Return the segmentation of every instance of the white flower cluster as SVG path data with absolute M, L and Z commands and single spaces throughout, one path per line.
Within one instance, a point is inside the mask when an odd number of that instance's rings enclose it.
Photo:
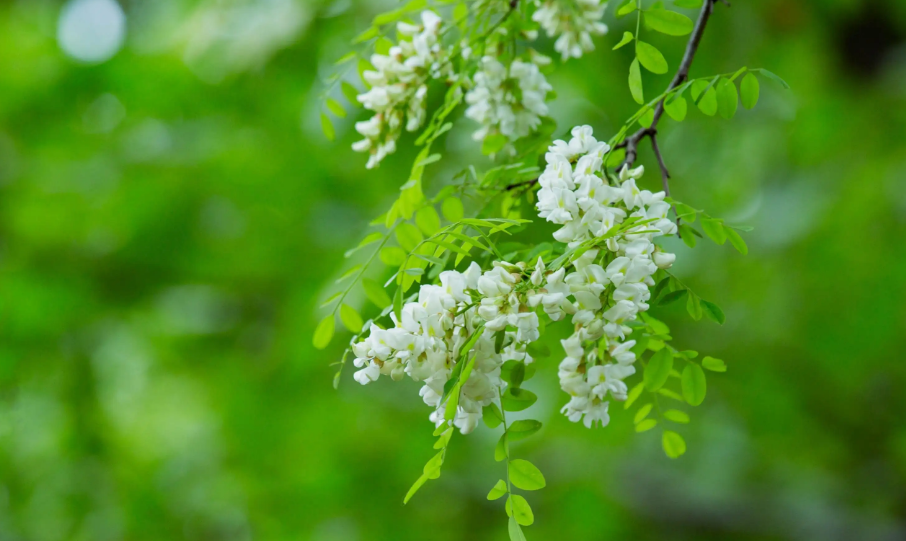
M 635 373 L 634 340 L 627 340 L 633 329 L 625 324 L 635 319 L 638 313 L 648 309 L 649 287 L 655 285 L 652 276 L 659 268 L 670 268 L 676 255 L 663 252 L 652 242 L 657 236 L 675 234 L 677 227 L 667 216 L 669 209 L 664 192 L 655 193 L 637 188 L 636 181 L 644 172 L 643 166 L 633 170 L 624 167 L 613 186 L 603 171 L 603 158 L 610 148 L 606 143 L 596 141 L 589 126 L 575 127 L 570 142 L 555 141 L 546 155 L 546 169 L 540 177 L 537 207 L 540 216 L 563 226 L 553 236 L 573 248 L 587 240 L 609 236 L 603 243 L 607 250 L 589 249 L 573 262 L 573 272 L 565 274 L 564 267 L 547 277 L 547 293 L 540 301 L 552 319 L 558 319 L 562 313 L 572 313 L 576 330 L 570 338 L 562 341 L 567 356 L 559 365 L 560 387 L 572 397 L 562 410 L 573 423 L 583 419 L 588 428 L 598 421 L 605 426 L 609 421 L 607 395 L 625 401 L 627 389 L 623 379 Z M 638 220 L 624 229 L 621 225 L 628 217 Z M 539 260 L 534 273 L 543 273 L 543 263 Z M 573 304 L 565 299 L 569 294 L 576 300 Z M 606 347 L 597 347 L 602 338 Z
M 351 145 L 355 151 L 371 153 L 366 168 L 374 168 L 388 155 L 396 151 L 396 142 L 400 135 L 405 117 L 405 127 L 407 131 L 415 131 L 424 123 L 426 116 L 427 83 L 429 79 L 442 77 L 449 66 L 444 59 L 447 52 L 439 42 L 442 19 L 432 11 L 424 11 L 421 15 L 422 24 L 416 25 L 403 22 L 398 23 L 397 30 L 404 38 L 385 55 L 379 54 L 372 55 L 371 62 L 375 69 L 364 71 L 363 76 L 371 89 L 356 98 L 364 107 L 377 113 L 367 121 L 356 122 L 355 128 L 365 138 Z
M 492 56 L 485 56 L 481 59 L 480 67 L 473 80 L 474 85 L 464 97 L 468 105 L 465 115 L 481 124 L 481 128 L 474 132 L 473 139 L 481 141 L 490 134 L 500 133 L 510 141 L 526 136 L 538 127 L 542 116 L 549 114 L 545 98 L 552 88 L 536 64 L 516 59 L 509 66 L 505 66 Z
M 543 0 L 531 18 L 540 25 L 551 38 L 558 36 L 554 46 L 555 50 L 561 54 L 563 60 L 570 58 L 579 58 L 586 52 L 590 52 L 594 50 L 592 35 L 603 35 L 607 33 L 608 27 L 601 22 L 606 6 L 606 1 L 596 0 Z
M 400 321 L 392 315 L 395 327 L 386 330 L 372 324 L 368 338 L 353 345 L 354 363 L 360 370 L 353 376 L 359 383 L 366 384 L 376 380 L 383 374 L 397 381 L 406 375 L 425 384 L 419 392 L 425 403 L 435 409 L 429 418 L 438 426 L 443 423 L 446 404 L 443 400 L 444 388 L 456 364 L 476 356 L 469 379 L 463 383 L 454 422 L 463 434 L 473 431 L 481 418 L 482 408 L 494 401 L 507 385 L 500 377 L 501 366 L 506 360 L 533 361 L 524 348 L 539 337 L 537 313 L 527 308 L 526 282 L 523 278 L 525 267 L 497 261 L 491 270 L 483 273 L 474 261 L 465 272 L 445 271 L 440 274 L 441 285 L 421 285 L 417 301 L 402 306 Z M 482 323 L 485 330 L 468 353 L 461 350 Z M 495 333 L 505 331 L 504 347 L 498 354 L 495 350 Z M 516 331 L 506 331 L 507 326 L 515 327 Z

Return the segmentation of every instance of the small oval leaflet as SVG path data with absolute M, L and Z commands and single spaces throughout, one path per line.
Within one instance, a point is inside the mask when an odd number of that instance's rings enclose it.
M 546 486 L 546 482 L 540 470 L 529 461 L 522 459 L 516 459 L 509 462 L 509 466 L 510 480 L 515 487 L 525 490 L 537 490 Z

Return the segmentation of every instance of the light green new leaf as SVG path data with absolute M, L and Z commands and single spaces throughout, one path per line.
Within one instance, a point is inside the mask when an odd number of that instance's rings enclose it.
M 630 390 L 627 396 L 627 399 L 624 403 L 624 409 L 629 409 L 636 400 L 637 400 L 644 390 L 644 383 L 640 382 Z
M 717 112 L 717 99 L 715 90 L 709 81 L 701 80 L 696 80 L 691 86 L 692 95 L 699 109 L 705 114 L 709 116 L 714 116 Z
M 673 355 L 669 348 L 662 348 L 652 356 L 644 372 L 644 380 L 645 388 L 649 391 L 655 391 L 662 387 L 666 382 L 673 366 Z
M 633 32 L 625 31 L 622 38 L 620 42 L 613 47 L 613 50 L 616 50 L 631 42 L 633 39 Z
M 422 474 L 411 487 L 404 498 L 404 504 L 408 503 L 408 502 L 412 497 L 429 479 L 425 474 Z
M 344 81 L 341 84 L 341 89 L 343 94 L 350 103 L 351 104 L 358 107 L 361 107 L 361 103 L 358 101 L 357 97 L 359 92 L 353 85 L 348 82 Z
M 653 407 L 653 403 L 648 403 L 641 407 L 636 413 L 634 417 L 634 424 L 638 424 L 644 420 L 651 411 Z
M 665 74 L 668 70 L 668 65 L 666 60 L 660 51 L 652 45 L 639 40 L 636 45 L 636 50 L 639 60 L 644 67 L 653 73 L 658 74 Z
M 415 220 L 418 227 L 425 235 L 429 236 L 440 230 L 440 218 L 433 206 L 428 205 L 418 210 L 416 214 Z
M 540 430 L 543 424 L 539 421 L 530 419 L 514 421 L 507 430 L 508 437 L 510 441 L 517 441 L 526 438 Z
M 407 255 L 406 251 L 399 247 L 393 246 L 386 246 L 380 249 L 379 256 L 383 263 L 389 266 L 398 266 L 403 263 Z
M 349 331 L 353 333 L 358 333 L 362 331 L 363 323 L 362 317 L 361 317 L 356 309 L 344 303 L 340 308 L 340 319 Z
M 679 13 L 662 9 L 652 9 L 645 12 L 645 20 L 650 28 L 656 31 L 666 34 L 676 36 L 681 36 L 689 34 L 693 28 L 693 21 L 688 17 Z
M 482 417 L 485 424 L 489 428 L 493 429 L 500 425 L 503 419 L 500 411 L 497 405 L 494 402 L 482 408 Z
M 721 78 L 716 85 L 716 91 L 718 111 L 723 118 L 730 119 L 735 115 L 738 105 L 738 96 L 735 84 L 726 78 Z
M 704 0 L 675 0 L 674 5 L 679 8 L 696 9 L 701 8 Z
M 507 514 L 516 520 L 519 525 L 528 526 L 532 524 L 534 520 L 534 517 L 531 508 L 525 498 L 519 495 L 511 494 L 507 500 L 506 507 Z
M 324 349 L 330 342 L 333 336 L 335 323 L 333 314 L 330 314 L 320 321 L 315 331 L 313 338 L 313 344 L 316 349 Z
M 411 251 L 424 239 L 418 228 L 410 223 L 405 222 L 398 225 L 395 231 L 396 238 L 402 248 L 407 251 Z
M 687 102 L 684 97 L 679 97 L 672 101 L 668 100 L 664 102 L 664 109 L 669 116 L 675 121 L 680 122 L 685 119 L 687 112 Z
M 686 402 L 693 406 L 699 406 L 703 401 L 706 394 L 706 381 L 704 373 L 702 369 L 699 365 L 693 363 L 689 363 L 684 370 L 681 378 L 682 394 Z
M 724 226 L 724 230 L 727 238 L 731 244 L 739 253 L 746 256 L 748 252 L 748 248 L 745 242 L 739 234 L 734 229 Z
M 756 76 L 751 73 L 747 73 L 743 79 L 740 86 L 741 101 L 744 108 L 749 109 L 753 109 L 757 103 L 759 97 L 760 87 Z
M 346 112 L 342 105 L 336 100 L 329 97 L 326 101 L 326 105 L 331 112 L 338 117 L 342 118 L 346 118 Z
M 635 430 L 638 434 L 639 433 L 645 432 L 652 429 L 657 425 L 657 420 L 648 418 L 644 420 L 640 423 L 636 425 Z
M 633 60 L 630 66 L 629 75 L 629 86 L 632 97 L 639 104 L 644 104 L 644 99 L 641 75 L 638 58 Z
M 505 432 L 500 438 L 495 446 L 494 457 L 495 457 L 495 461 L 499 462 L 505 460 L 508 454 L 507 449 L 508 444 L 507 441 L 507 435 Z
M 726 372 L 727 368 L 725 363 L 723 360 L 707 356 L 702 359 L 702 364 L 703 368 L 716 372 Z
M 325 113 L 321 113 L 321 124 L 322 130 L 326 138 L 330 141 L 335 141 L 335 131 L 332 123 L 329 117 Z
M 482 143 L 482 153 L 486 155 L 497 153 L 505 147 L 508 141 L 507 137 L 502 134 L 490 134 L 485 137 Z
M 616 15 L 617 17 L 621 17 L 631 13 L 636 10 L 636 0 L 628 0 L 617 10 Z
M 445 219 L 450 222 L 457 222 L 463 218 L 464 214 L 463 204 L 459 198 L 455 197 L 449 197 L 443 201 L 441 207 L 442 213 Z
M 664 417 L 669 420 L 678 423 L 684 424 L 688 424 L 690 421 L 689 415 L 682 411 L 674 409 L 671 409 L 664 412 Z
M 527 460 L 519 459 L 515 459 L 510 462 L 509 467 L 510 481 L 518 488 L 525 490 L 536 490 L 546 487 L 546 482 L 543 475 L 537 467 Z
M 725 316 L 721 308 L 715 304 L 705 300 L 701 300 L 701 307 L 704 315 L 713 321 L 721 325 L 725 324 Z
M 722 245 L 726 242 L 727 238 L 726 232 L 721 221 L 716 219 L 704 217 L 701 220 L 701 225 L 704 232 L 718 245 Z
M 685 223 L 681 223 L 679 227 L 679 233 L 681 236 L 683 242 L 690 248 L 694 248 L 697 243 L 696 236 L 692 227 Z
M 487 499 L 492 501 L 498 499 L 504 495 L 508 492 L 506 482 L 503 480 L 499 480 L 490 491 L 487 496 Z
M 701 319 L 702 315 L 702 311 L 700 298 L 695 294 L 690 292 L 688 296 L 687 303 L 687 311 L 692 318 L 697 321 Z
M 783 79 L 774 73 L 760 67 L 757 71 L 778 83 L 782 85 L 786 89 L 790 89 L 790 85 Z
M 363 288 L 368 299 L 378 307 L 382 309 L 390 305 L 392 301 L 390 297 L 382 286 L 375 280 L 366 277 L 362 279 Z
M 526 541 L 526 538 L 519 524 L 516 519 L 511 517 L 508 521 L 508 532 L 510 541 Z
M 531 406 L 537 400 L 537 396 L 530 391 L 519 388 L 508 388 L 503 395 L 502 400 L 502 406 L 505 411 L 521 411 Z
M 685 453 L 686 449 L 686 444 L 683 438 L 678 433 L 667 430 L 662 434 L 662 442 L 663 448 L 667 456 L 674 459 L 679 457 Z

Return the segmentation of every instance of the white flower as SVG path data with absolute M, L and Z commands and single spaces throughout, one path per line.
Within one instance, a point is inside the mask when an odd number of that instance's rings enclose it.
M 596 0 L 576 0 L 572 2 L 565 2 L 554 0 L 545 0 L 539 6 L 532 18 L 543 28 L 549 37 L 559 36 L 555 43 L 554 49 L 561 54 L 563 60 L 573 57 L 578 59 L 583 53 L 594 50 L 592 35 L 604 35 L 607 31 L 607 26 L 601 22 L 606 6 L 606 1 Z

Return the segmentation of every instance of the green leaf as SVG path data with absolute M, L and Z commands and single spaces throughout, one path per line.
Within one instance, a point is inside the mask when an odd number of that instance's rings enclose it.
M 335 133 L 333 125 L 329 117 L 325 113 L 321 113 L 321 124 L 322 130 L 326 138 L 330 141 L 335 141 Z
M 452 15 L 455 22 L 465 21 L 468 17 L 468 12 L 469 10 L 467 4 L 464 2 L 460 2 L 454 7 Z
M 452 436 L 454 431 L 453 427 L 450 427 L 442 433 L 439 438 L 435 443 L 433 447 L 435 449 L 441 449 L 445 448 L 448 444 Z
M 731 244 L 740 254 L 744 255 L 748 255 L 748 248 L 745 242 L 739 234 L 738 232 L 731 228 L 724 226 L 724 231 L 728 240 L 729 240 Z
M 717 112 L 717 100 L 716 93 L 712 85 L 708 81 L 702 80 L 696 80 L 691 87 L 692 96 L 700 110 L 705 114 L 709 116 L 714 116 Z
M 664 412 L 664 417 L 669 420 L 678 423 L 684 424 L 688 424 L 690 421 L 689 415 L 681 410 L 671 409 Z
M 362 332 L 363 320 L 356 309 L 344 303 L 340 308 L 340 319 L 349 331 L 355 334 Z
M 665 430 L 662 436 L 662 446 L 667 456 L 674 459 L 679 457 L 685 453 L 686 449 L 686 445 L 684 439 L 677 433 L 669 430 Z
M 507 500 L 506 507 L 507 514 L 516 520 L 519 525 L 528 526 L 532 524 L 534 520 L 533 514 L 531 508 L 525 498 L 519 495 L 511 494 Z
M 720 307 L 715 304 L 705 300 L 701 300 L 701 307 L 704 315 L 713 321 L 721 325 L 725 324 L 725 316 Z
M 736 113 L 738 105 L 738 96 L 735 84 L 726 78 L 721 78 L 716 85 L 716 95 L 719 114 L 726 119 L 731 119 Z
M 419 229 L 427 236 L 432 235 L 440 229 L 440 218 L 433 206 L 428 205 L 418 210 L 416 214 L 415 221 Z
M 727 368 L 725 363 L 723 360 L 707 356 L 702 359 L 702 364 L 703 368 L 716 372 L 726 372 Z
M 624 409 L 629 409 L 636 400 L 637 400 L 644 390 L 644 383 L 640 382 L 630 390 L 627 396 L 627 399 L 624 404 Z
M 392 301 L 390 297 L 382 286 L 375 280 L 366 277 L 362 279 L 363 288 L 368 299 L 378 307 L 382 309 L 390 305 Z
M 325 307 L 331 304 L 340 297 L 343 293 L 342 291 L 338 291 L 332 295 L 321 304 L 321 308 Z
M 357 57 L 357 51 L 351 51 L 344 55 L 334 62 L 334 65 L 340 65 L 345 63 Z
M 537 490 L 545 487 L 546 483 L 543 475 L 537 467 L 527 460 L 520 459 L 510 460 L 509 469 L 510 481 L 515 486 L 523 490 Z
M 514 362 L 509 372 L 507 380 L 513 388 L 519 388 L 524 380 L 526 372 L 526 366 L 523 362 L 517 361 L 507 361 L 510 362 Z M 506 334 L 501 330 L 501 338 Z
M 683 203 L 676 203 L 675 208 L 679 218 L 686 222 L 690 223 L 694 223 L 696 219 L 697 213 L 695 209 L 690 206 Z
M 757 70 L 757 71 L 778 83 L 782 85 L 786 89 L 790 89 L 790 85 L 787 82 L 777 75 L 765 69 L 761 68 Z
M 683 371 L 681 379 L 682 394 L 687 403 L 693 406 L 699 406 L 703 401 L 706 394 L 706 381 L 704 373 L 701 367 L 694 363 L 689 363 Z
M 363 32 L 353 39 L 352 43 L 354 44 L 363 42 L 378 36 L 379 34 L 379 29 L 373 26 Z
M 526 420 L 520 420 L 513 422 L 507 430 L 508 437 L 510 441 L 517 441 L 528 437 L 540 430 L 542 423 L 536 420 L 528 419 Z
M 657 304 L 661 306 L 666 305 L 681 299 L 685 295 L 689 292 L 685 289 L 679 289 L 681 290 L 674 291 L 663 296 Z
M 481 149 L 483 154 L 488 155 L 496 153 L 503 149 L 506 145 L 508 141 L 507 137 L 502 134 L 489 134 L 483 140 Z
M 654 121 L 654 113 L 653 109 L 649 109 L 640 116 L 638 120 L 639 124 L 646 128 L 650 128 Z
M 550 357 L 551 353 L 550 349 L 547 345 L 537 342 L 532 342 L 527 345 L 526 350 L 529 355 L 534 359 L 538 359 Z
M 664 104 L 664 109 L 671 118 L 676 121 L 679 122 L 683 121 L 687 113 L 687 103 L 684 97 L 679 97 L 672 101 L 667 100 Z
M 644 380 L 645 388 L 649 391 L 655 391 L 662 387 L 666 382 L 673 367 L 673 356 L 669 348 L 662 348 L 651 357 L 644 373 Z
M 352 105 L 356 106 L 361 107 L 361 103 L 357 100 L 358 91 L 351 83 L 344 81 L 341 84 L 341 88 L 342 92 L 346 98 Z
M 389 266 L 401 266 L 407 257 L 406 251 L 399 247 L 393 246 L 388 247 L 386 246 L 380 249 L 379 256 L 383 263 Z
M 313 346 L 318 349 L 325 349 L 333 337 L 335 324 L 334 315 L 330 314 L 320 321 L 315 331 L 313 338 Z
M 463 204 L 459 198 L 455 197 L 449 197 L 443 201 L 441 207 L 442 213 L 445 219 L 450 222 L 458 222 L 463 218 L 464 214 Z
M 666 388 L 660 388 L 657 392 L 662 395 L 675 400 L 682 402 L 684 401 L 683 397 L 677 393 L 673 391 Z
M 636 413 L 634 420 L 634 424 L 638 424 L 644 420 L 648 415 L 653 407 L 653 403 L 648 403 L 641 407 Z
M 508 388 L 503 395 L 501 400 L 504 411 L 521 411 L 526 409 L 532 405 L 537 400 L 537 396 L 530 391 L 519 388 Z
M 642 41 L 638 40 L 636 44 L 636 50 L 639 60 L 644 67 L 653 73 L 658 74 L 665 74 L 668 70 L 668 65 L 666 60 L 660 51 L 652 45 Z
M 500 425 L 503 419 L 502 414 L 496 404 L 492 402 L 492 403 L 482 408 L 482 417 L 484 422 L 487 427 L 493 429 Z
M 616 50 L 624 46 L 632 41 L 634 36 L 632 32 L 625 31 L 622 38 L 620 42 L 614 46 L 612 50 Z
M 347 113 L 341 104 L 336 100 L 329 97 L 326 101 L 326 105 L 331 112 L 338 117 L 345 118 Z
M 697 243 L 696 236 L 693 228 L 685 223 L 681 223 L 679 227 L 679 232 L 681 236 L 682 241 L 690 248 L 694 248 Z
M 644 104 L 644 99 L 641 75 L 638 58 L 633 60 L 630 66 L 629 75 L 629 86 L 632 97 L 639 104 Z
M 487 499 L 491 501 L 496 500 L 505 495 L 508 491 L 506 482 L 503 480 L 499 480 L 490 491 L 487 496 Z
M 702 310 L 700 300 L 698 296 L 690 292 L 687 301 L 687 311 L 692 318 L 697 321 L 701 319 L 702 315 Z
M 424 239 L 418 228 L 410 223 L 406 222 L 398 225 L 395 231 L 396 238 L 402 248 L 407 251 L 412 251 Z
M 645 12 L 645 20 L 649 27 L 654 30 L 662 33 L 674 36 L 683 36 L 691 33 L 694 25 L 692 20 L 688 17 L 679 13 L 662 9 L 652 9 Z
M 621 17 L 631 13 L 636 10 L 636 0 L 628 0 L 617 10 L 616 15 L 617 17 Z
M 753 109 L 757 103 L 760 90 L 759 83 L 756 76 L 750 72 L 746 74 L 741 81 L 740 90 L 742 104 L 745 109 Z
M 412 497 L 429 479 L 427 475 L 423 474 L 416 481 L 411 487 L 404 498 L 404 504 L 408 503 L 408 502 Z
M 701 220 L 701 226 L 706 235 L 714 242 L 719 245 L 723 245 L 726 241 L 727 237 L 724 226 L 720 220 L 707 217 L 703 217 Z
M 508 521 L 508 532 L 510 541 L 526 541 L 526 537 L 522 531 L 520 526 L 516 519 L 511 517 Z
M 507 440 L 507 435 L 505 432 L 500 438 L 495 446 L 495 461 L 499 462 L 505 460 L 507 457 Z
M 701 8 L 704 0 L 676 0 L 674 3 L 675 6 L 679 8 L 696 9 Z
M 640 433 L 653 429 L 657 424 L 657 420 L 648 418 L 644 420 L 635 426 L 635 432 Z
M 387 55 L 393 46 L 393 42 L 385 37 L 381 37 L 376 40 L 374 45 L 374 49 L 377 54 L 383 55 Z

